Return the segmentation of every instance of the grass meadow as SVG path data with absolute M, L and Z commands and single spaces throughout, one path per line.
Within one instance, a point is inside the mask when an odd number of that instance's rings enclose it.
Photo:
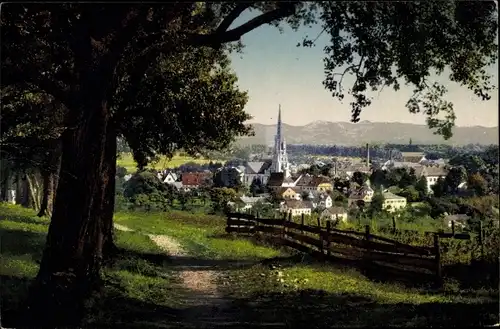
M 84 328 L 166 328 L 179 319 L 181 310 L 192 307 L 184 302 L 190 293 L 179 284 L 179 269 L 170 266 L 169 258 L 148 238 L 147 234 L 165 234 L 178 240 L 188 252 L 189 258 L 185 261 L 191 265 L 202 264 L 216 270 L 219 290 L 231 302 L 231 306 L 240 321 L 263 325 L 267 322 L 278 321 L 285 327 L 303 327 L 314 328 L 351 326 L 400 326 L 404 327 L 427 326 L 482 325 L 498 322 L 498 293 L 487 289 L 464 290 L 453 284 L 446 284 L 440 291 L 421 288 L 411 288 L 395 283 L 374 282 L 355 270 L 331 264 L 320 263 L 299 254 L 244 238 L 224 233 L 225 219 L 221 217 L 177 211 L 161 213 L 122 212 L 115 213 L 115 222 L 133 229 L 133 232 L 116 231 L 116 242 L 121 252 L 112 264 L 108 264 L 103 271 L 105 286 L 88 305 L 88 315 Z M 6 327 L 17 327 L 30 282 L 37 272 L 49 222 L 48 218 L 38 218 L 33 211 L 13 205 L 0 204 L 0 232 L 2 252 L 0 259 L 0 274 L 2 282 L 0 286 L 2 325 Z
M 212 161 L 216 162 L 218 160 L 212 160 L 201 158 L 195 158 L 187 156 L 174 155 L 172 159 L 168 160 L 165 156 L 161 156 L 159 162 L 148 165 L 148 168 L 156 169 L 173 168 L 178 167 L 184 164 L 189 162 L 193 162 L 199 164 L 204 164 L 208 163 Z M 117 160 L 117 166 L 120 166 L 126 168 L 128 173 L 134 173 L 137 169 L 136 164 L 131 153 L 122 153 Z

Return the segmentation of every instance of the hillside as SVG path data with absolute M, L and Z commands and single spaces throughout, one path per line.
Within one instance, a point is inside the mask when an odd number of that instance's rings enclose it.
M 384 123 L 364 121 L 357 123 L 317 121 L 304 126 L 294 126 L 283 124 L 284 135 L 288 144 L 330 144 L 352 146 L 357 146 L 364 143 L 408 143 L 411 138 L 414 144 L 439 144 L 464 145 L 472 143 L 486 144 L 498 144 L 498 127 L 486 127 L 478 126 L 454 128 L 454 135 L 449 141 L 445 141 L 441 136 L 434 135 L 432 131 L 425 125 L 402 123 Z M 242 145 L 257 144 L 272 144 L 277 125 L 266 125 L 257 123 L 253 125 L 256 136 L 241 138 L 238 143 Z

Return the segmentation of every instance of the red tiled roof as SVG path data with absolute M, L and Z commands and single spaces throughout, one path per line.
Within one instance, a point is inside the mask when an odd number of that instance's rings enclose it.
M 182 176 L 182 184 L 185 186 L 198 186 L 207 178 L 207 174 L 205 173 L 201 173 L 198 172 L 194 173 L 184 173 Z

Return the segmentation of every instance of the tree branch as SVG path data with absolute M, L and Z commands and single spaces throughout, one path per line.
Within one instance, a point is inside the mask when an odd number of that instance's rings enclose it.
M 237 27 L 221 34 L 216 32 L 212 34 L 206 35 L 195 34 L 190 37 L 189 43 L 200 46 L 217 47 L 224 43 L 237 41 L 245 34 L 265 24 L 268 24 L 272 22 L 292 15 L 295 11 L 296 3 L 290 2 L 292 3 L 281 3 L 279 8 L 265 13 L 256 17 Z
M 241 14 L 244 11 L 254 4 L 254 2 L 249 2 L 245 3 L 240 3 L 236 5 L 236 6 L 221 23 L 217 29 L 216 28 L 215 34 L 220 34 L 227 31 L 227 30 L 230 26 Z

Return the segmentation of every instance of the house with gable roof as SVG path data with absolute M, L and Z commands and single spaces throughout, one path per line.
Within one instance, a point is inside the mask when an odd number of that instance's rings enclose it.
M 243 183 L 249 187 L 255 179 L 259 179 L 264 185 L 268 182 L 270 175 L 271 168 L 272 164 L 272 160 L 268 160 L 264 161 L 257 161 L 247 162 L 244 169 L 243 178 Z

